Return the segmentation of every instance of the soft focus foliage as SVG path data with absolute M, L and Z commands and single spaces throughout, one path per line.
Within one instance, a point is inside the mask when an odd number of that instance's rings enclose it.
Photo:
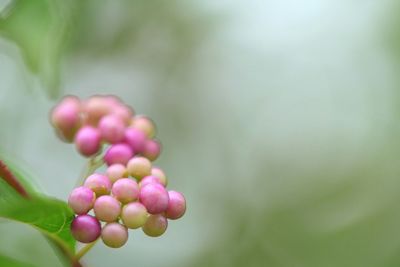
M 48 122 L 48 111 L 55 102 L 47 97 L 69 94 L 85 97 L 97 93 L 114 93 L 141 112 L 155 119 L 165 152 L 156 162 L 164 167 L 171 181 L 170 188 L 185 192 L 189 209 L 181 221 L 170 225 L 164 236 L 154 241 L 139 233 L 124 247 L 111 252 L 99 244 L 84 258 L 90 266 L 128 266 L 134 259 L 135 266 L 188 266 L 361 267 L 394 267 L 400 265 L 400 239 L 397 235 L 400 220 L 399 115 L 399 57 L 400 53 L 398 3 L 393 0 L 371 1 L 318 0 L 306 1 L 285 0 L 253 1 L 103 1 L 71 1 L 15 0 L 0 14 L 0 148 L 40 178 L 40 186 L 49 194 L 66 200 L 83 164 L 72 147 L 60 145 Z M 48 245 L 39 234 L 22 226 L 1 223 L 0 253 L 39 266 L 59 266 Z

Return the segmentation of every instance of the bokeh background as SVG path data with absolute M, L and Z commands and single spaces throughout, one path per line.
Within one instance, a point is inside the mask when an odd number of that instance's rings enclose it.
M 137 112 L 151 116 L 158 124 L 158 133 L 165 151 L 157 163 L 167 171 L 171 187 L 185 193 L 189 209 L 182 220 L 172 222 L 166 234 L 158 239 L 147 238 L 141 231 L 133 231 L 126 247 L 114 251 L 99 243 L 83 259 L 87 266 L 183 266 L 352 267 L 400 266 L 400 81 L 400 3 L 394 0 L 366 1 L 344 0 L 185 1 L 105 0 L 0 0 L 0 149 L 3 154 L 13 158 L 37 178 L 36 183 L 45 193 L 65 200 L 86 161 L 71 146 L 61 143 L 54 134 L 48 122 L 48 111 L 65 93 L 85 97 L 99 93 L 115 94 L 134 107 Z M 53 267 L 61 265 L 49 245 L 38 232 L 24 225 L 2 222 L 0 226 L 0 252 L 36 265 Z

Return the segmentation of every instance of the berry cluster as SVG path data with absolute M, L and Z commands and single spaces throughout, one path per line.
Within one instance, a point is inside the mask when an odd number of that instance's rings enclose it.
M 161 151 L 160 142 L 155 139 L 155 125 L 150 119 L 144 116 L 135 116 L 132 109 L 113 96 L 94 96 L 85 101 L 72 96 L 67 96 L 52 110 L 51 121 L 59 137 L 66 142 L 74 142 L 79 152 L 86 157 L 92 157 L 100 154 L 103 146 L 107 147 L 102 159 L 107 166 L 105 173 L 92 173 L 85 180 L 82 186 L 75 188 L 71 193 L 68 200 L 69 205 L 77 215 L 71 224 L 71 232 L 75 239 L 83 243 L 90 243 L 101 237 L 105 245 L 115 248 L 123 246 L 128 241 L 128 229 L 142 228 L 143 232 L 149 236 L 154 237 L 160 236 L 166 231 L 168 224 L 168 219 L 174 220 L 183 216 L 186 210 L 186 202 L 184 197 L 180 192 L 166 190 L 167 179 L 163 170 L 152 165 L 152 161 L 158 158 Z

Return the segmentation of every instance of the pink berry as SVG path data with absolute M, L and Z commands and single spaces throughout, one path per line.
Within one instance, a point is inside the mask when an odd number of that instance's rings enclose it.
M 105 154 L 104 159 L 104 160 L 107 164 L 109 166 L 113 164 L 121 164 L 126 165 L 129 160 L 133 157 L 134 153 L 130 146 L 126 144 L 115 144 L 111 146 L 110 146 Z
M 152 139 L 146 141 L 142 155 L 149 159 L 151 161 L 155 161 L 159 156 L 161 152 L 162 146 L 161 148 L 161 144 L 159 141 Z
M 152 138 L 155 136 L 156 132 L 156 128 L 154 122 L 149 118 L 145 116 L 141 115 L 134 117 L 131 122 L 131 126 L 140 130 L 144 132 L 148 138 Z
M 115 223 L 109 223 L 104 226 L 101 232 L 101 237 L 103 241 L 103 243 L 109 247 L 114 248 L 119 248 L 121 247 L 127 242 L 128 238 L 128 232 L 126 227 L 118 223 L 114 222 Z
M 138 129 L 134 128 L 127 128 L 125 131 L 125 142 L 129 144 L 136 153 L 141 153 L 144 149 L 146 142 L 147 139 L 145 133 L 142 131 Z
M 75 135 L 79 128 L 81 124 L 81 118 L 80 114 L 81 110 L 81 105 L 80 101 L 77 97 L 73 96 L 68 96 L 63 98 L 63 100 L 52 110 L 50 118 L 52 124 L 55 128 L 57 133 L 62 140 L 68 142 L 73 142 Z
M 168 181 L 165 173 L 161 168 L 157 167 L 153 167 L 151 170 L 151 175 L 159 178 L 161 183 L 166 187 L 168 183 Z
M 114 197 L 124 204 L 131 202 L 137 199 L 139 194 L 139 188 L 137 182 L 129 178 L 123 178 L 118 180 L 114 183 L 114 184 L 112 188 L 112 193 Z
M 158 214 L 164 212 L 168 207 L 169 197 L 168 193 L 165 189 L 161 184 L 152 183 L 146 185 L 140 189 L 139 198 L 141 203 L 146 207 L 147 211 L 151 214 Z
M 84 243 L 90 243 L 94 241 L 100 236 L 101 232 L 101 226 L 98 220 L 92 216 L 88 215 L 80 215 L 76 217 L 75 217 L 71 224 L 71 232 L 74 238 L 78 241 Z
M 125 125 L 129 125 L 129 124 L 134 113 L 133 109 L 128 106 L 124 105 L 118 105 L 120 106 L 115 106 L 112 110 L 112 114 L 115 116 L 119 117 L 124 123 Z
M 86 116 L 85 118 L 87 123 L 93 126 L 97 126 L 98 123 L 102 117 L 110 113 L 113 106 L 109 104 L 104 96 L 98 95 L 89 98 L 84 104 L 84 111 Z
M 120 142 L 124 139 L 125 130 L 125 126 L 123 121 L 119 118 L 115 116 L 111 115 L 107 115 L 102 118 L 99 122 L 98 127 L 99 130 L 103 140 L 107 142 L 112 144 Z
M 141 227 L 146 223 L 148 215 L 148 213 L 146 209 L 141 203 L 137 202 L 133 202 L 128 204 L 127 204 L 123 207 L 121 215 L 121 218 L 125 226 L 131 229 L 136 229 Z
M 84 186 L 91 189 L 95 193 L 97 197 L 102 195 L 106 195 L 110 193 L 112 185 L 112 184 L 108 177 L 104 175 L 96 173 L 95 173 L 91 175 L 85 180 Z
M 71 193 L 68 199 L 68 203 L 69 205 L 76 214 L 80 215 L 85 214 L 90 210 L 92 209 L 95 201 L 95 194 L 91 189 L 82 186 L 82 187 L 75 188 Z
M 128 176 L 127 170 L 125 166 L 121 164 L 114 164 L 110 166 L 109 166 L 106 171 L 106 174 L 112 183 L 116 182 L 117 180 Z
M 142 228 L 143 232 L 147 235 L 151 237 L 157 237 L 162 235 L 166 230 L 168 226 L 168 222 L 166 218 L 163 216 L 159 214 L 155 215 L 150 215 Z
M 117 220 L 121 212 L 121 204 L 114 198 L 110 196 L 105 195 L 100 197 L 95 201 L 94 208 L 95 217 L 101 221 L 108 222 L 113 222 Z
M 159 178 L 155 176 L 150 175 L 145 177 L 141 180 L 139 185 L 141 186 L 139 187 L 143 187 L 147 185 L 148 184 L 154 183 L 163 185 L 162 184 Z
M 151 171 L 151 163 L 147 158 L 143 157 L 135 157 L 128 161 L 127 167 L 128 173 L 133 177 L 139 180 L 140 180 L 144 177 L 150 175 Z
M 97 129 L 90 126 L 85 126 L 78 131 L 76 136 L 75 139 L 75 143 L 78 150 L 82 155 L 87 157 L 92 156 L 98 153 L 101 147 L 101 137 L 99 132 Z
M 186 210 L 186 201 L 184 197 L 181 193 L 174 191 L 170 191 L 168 192 L 169 196 L 169 201 L 167 210 L 165 211 L 165 215 L 168 219 L 172 219 L 173 220 L 181 218 L 184 214 Z

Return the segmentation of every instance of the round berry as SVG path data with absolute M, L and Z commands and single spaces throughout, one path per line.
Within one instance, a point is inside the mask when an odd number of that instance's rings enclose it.
M 145 185 L 153 183 L 159 184 L 163 185 L 162 184 L 159 178 L 155 176 L 152 175 L 144 177 L 142 180 L 141 180 L 139 185 L 141 186 L 139 187 L 144 187 Z
M 57 133 L 62 140 L 66 142 L 73 142 L 75 135 L 79 128 L 81 124 L 81 118 L 80 114 L 81 110 L 81 105 L 80 101 L 77 97 L 71 96 L 66 96 L 51 112 L 50 119 L 51 123 L 55 128 Z
M 147 235 L 151 237 L 156 237 L 160 236 L 166 231 L 168 224 L 168 223 L 167 219 L 163 216 L 159 214 L 155 215 L 150 215 L 142 228 L 143 232 Z
M 97 95 L 89 98 L 84 104 L 84 110 L 86 117 L 86 123 L 91 124 L 89 125 L 97 126 L 98 123 L 102 117 L 110 113 L 113 106 L 109 104 L 104 96 Z
M 111 115 L 107 115 L 100 120 L 98 126 L 102 139 L 107 142 L 112 144 L 120 142 L 124 139 L 125 130 L 125 126 L 123 121 L 118 117 Z
M 141 203 L 137 202 L 133 202 L 124 206 L 122 210 L 121 217 L 122 221 L 126 227 L 130 228 L 131 229 L 136 229 L 141 227 L 146 223 L 148 215 L 148 213 L 146 209 Z
M 128 232 L 126 227 L 118 223 L 114 222 L 115 223 L 109 223 L 104 226 L 101 232 L 101 237 L 105 245 L 112 248 L 119 248 L 121 247 L 127 242 L 128 238 Z
M 140 130 L 144 132 L 148 138 L 152 138 L 155 136 L 156 132 L 156 128 L 154 122 L 149 118 L 145 116 L 141 115 L 140 116 L 136 116 L 132 119 L 131 124 L 131 126 Z
M 119 179 L 124 177 L 128 177 L 128 175 L 127 170 L 125 166 L 121 164 L 114 164 L 110 166 L 109 166 L 106 171 L 106 174 L 112 183 L 113 183 Z
M 108 166 L 119 163 L 120 164 L 126 165 L 129 160 L 133 157 L 134 153 L 130 146 L 126 144 L 115 144 L 111 146 L 110 146 L 106 152 L 104 156 L 104 160 L 107 164 Z
M 96 218 L 100 220 L 100 221 L 109 222 L 113 222 L 117 220 L 121 212 L 121 204 L 114 198 L 110 196 L 105 195 L 98 198 L 95 202 L 94 207 L 94 211 Z
M 174 191 L 170 191 L 168 192 L 169 196 L 169 201 L 167 210 L 165 211 L 165 215 L 168 219 L 172 219 L 173 220 L 181 218 L 184 214 L 186 210 L 186 201 L 184 197 L 181 193 Z
M 146 142 L 147 139 L 145 133 L 142 131 L 138 129 L 134 128 L 127 128 L 125 131 L 125 142 L 129 144 L 136 153 L 140 153 L 143 152 Z
M 158 214 L 164 212 L 168 207 L 169 197 L 168 193 L 165 189 L 161 184 L 153 183 L 141 187 L 139 195 L 140 202 L 146 207 L 147 211 L 151 214 Z
M 98 153 L 101 147 L 101 137 L 99 132 L 96 128 L 89 126 L 85 126 L 80 129 L 77 133 L 75 138 L 75 142 L 77 149 L 82 155 L 87 157 L 92 156 Z
M 142 155 L 149 159 L 150 161 L 154 161 L 158 158 L 161 153 L 161 148 L 162 150 L 161 144 L 159 141 L 152 139 L 146 141 Z
M 97 197 L 103 195 L 107 195 L 109 194 L 111 190 L 112 184 L 108 177 L 104 175 L 96 173 L 95 173 L 91 175 L 85 180 L 84 186 L 91 189 L 95 193 Z
M 131 202 L 137 199 L 139 194 L 139 188 L 137 182 L 129 178 L 123 178 L 118 180 L 114 183 L 114 184 L 112 188 L 112 193 L 114 197 L 124 204 Z
M 68 203 L 69 205 L 76 214 L 80 215 L 85 214 L 90 210 L 92 209 L 95 201 L 95 194 L 91 189 L 82 186 L 82 187 L 75 188 L 71 193 L 68 199 Z
M 80 215 L 76 217 L 75 217 L 71 224 L 71 232 L 74 238 L 78 241 L 84 243 L 90 243 L 94 241 L 100 236 L 101 232 L 101 226 L 98 220 L 92 216 L 88 215 Z
M 120 105 L 113 108 L 112 113 L 113 115 L 118 117 L 123 121 L 125 125 L 129 125 L 129 124 L 134 113 L 133 109 L 128 106 L 124 105 Z
M 158 167 L 153 167 L 151 170 L 151 175 L 154 176 L 158 177 L 160 180 L 160 181 L 164 186 L 165 187 L 167 186 L 168 182 L 165 172 L 160 168 Z
M 133 177 L 139 180 L 146 176 L 150 175 L 151 171 L 151 163 L 147 158 L 143 157 L 134 157 L 128 162 L 127 167 L 128 173 Z

